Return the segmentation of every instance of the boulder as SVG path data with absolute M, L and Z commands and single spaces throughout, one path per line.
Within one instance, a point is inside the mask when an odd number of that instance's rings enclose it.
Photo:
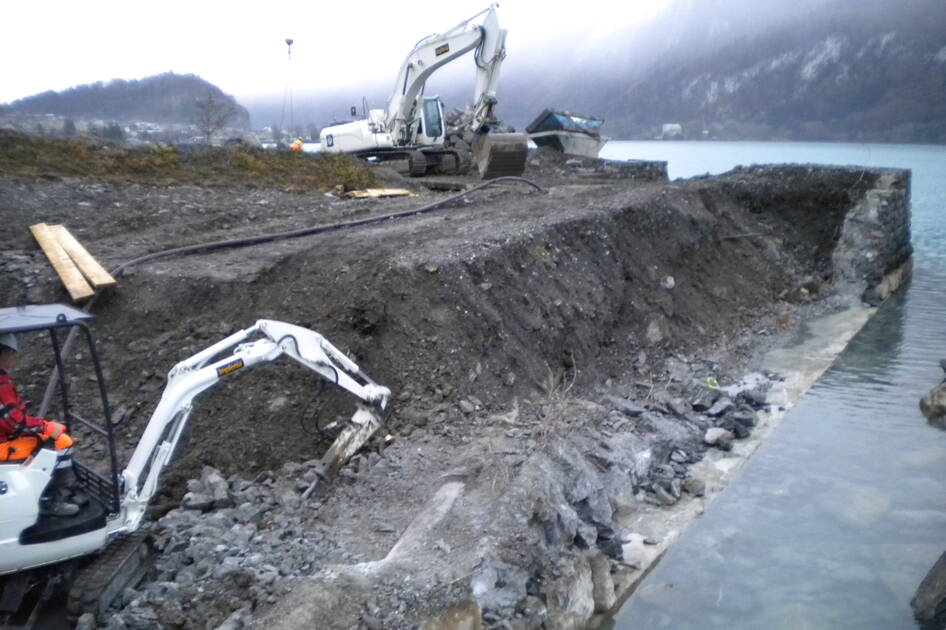
M 922 413 L 930 420 L 946 417 L 946 381 L 930 390 L 920 401 L 919 405 Z
M 643 414 L 646 410 L 644 407 L 628 399 L 609 394 L 602 396 L 602 403 L 615 410 L 619 411 L 629 417 L 637 417 Z
M 186 509 L 205 511 L 210 509 L 214 504 L 214 500 L 212 497 L 199 493 L 189 492 L 184 495 L 182 502 L 182 506 Z
M 498 560 L 484 560 L 483 564 L 471 575 L 470 586 L 472 593 L 479 605 L 485 610 L 500 610 L 513 607 L 528 594 L 526 588 L 529 577 L 529 573 L 526 569 Z
M 749 428 L 742 424 L 736 423 L 734 422 L 731 429 L 736 439 L 743 440 L 741 439 L 746 439 L 752 434 Z
M 248 606 L 235 611 L 221 624 L 215 630 L 240 630 L 246 626 L 248 620 L 251 616 L 251 612 Z
M 689 410 L 684 401 L 678 398 L 675 398 L 668 401 L 666 406 L 670 412 L 679 417 L 684 418 L 688 417 L 688 412 Z
M 654 493 L 657 500 L 661 505 L 669 506 L 676 504 L 678 499 L 669 492 L 659 485 L 654 485 Z
M 576 558 L 561 562 L 559 577 L 550 583 L 545 590 L 548 613 L 544 626 L 547 630 L 581 630 L 586 627 L 587 621 L 595 611 L 594 588 L 590 563 L 584 558 Z
M 421 630 L 482 630 L 482 611 L 476 599 L 469 599 L 452 607 L 437 617 L 424 622 L 421 626 Z
M 594 609 L 596 613 L 604 613 L 611 609 L 616 602 L 616 597 L 614 583 L 611 574 L 611 567 L 610 562 L 604 554 L 596 553 L 589 556 L 589 564 L 591 571 L 593 590 Z
M 682 489 L 686 492 L 697 497 L 701 497 L 705 496 L 706 484 L 702 479 L 694 478 L 688 478 L 682 482 Z
M 735 407 L 734 403 L 727 397 L 723 396 L 718 399 L 709 409 L 704 412 L 711 417 L 720 417 L 726 414 Z
M 690 402 L 692 409 L 698 412 L 704 412 L 711 408 L 715 402 L 722 396 L 718 390 L 710 389 L 701 389 L 691 400 Z
M 750 389 L 740 392 L 738 396 L 739 400 L 746 403 L 755 409 L 761 409 L 767 406 L 767 396 L 766 392 L 759 389 Z
M 923 629 L 930 630 L 940 630 L 946 627 L 946 552 L 944 552 L 933 566 L 921 583 L 911 601 L 911 605 L 916 620 Z
M 731 416 L 735 423 L 743 426 L 747 428 L 751 428 L 756 426 L 758 422 L 758 416 L 755 411 L 747 407 L 741 407 Z
M 730 450 L 732 447 L 732 442 L 734 438 L 733 433 L 725 429 L 718 427 L 713 427 L 706 430 L 704 437 L 704 442 L 711 446 L 716 446 L 723 450 Z

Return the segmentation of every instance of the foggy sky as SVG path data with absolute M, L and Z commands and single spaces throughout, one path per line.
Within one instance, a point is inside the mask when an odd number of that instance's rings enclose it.
M 328 91 L 375 82 L 390 83 L 413 44 L 430 33 L 443 31 L 490 6 L 485 0 L 415 0 L 405 4 L 382 0 L 361 0 L 357 2 L 326 2 L 275 0 L 269 2 L 168 0 L 160 4 L 105 0 L 87 2 L 37 0 L 4 4 L 4 34 L 0 39 L 0 104 L 48 90 L 61 90 L 78 85 L 117 78 L 134 79 L 169 71 L 198 75 L 240 99 L 264 95 L 282 95 L 287 91 Z M 500 25 L 508 30 L 509 63 L 553 55 L 564 65 L 596 52 L 599 42 L 659 11 L 672 0 L 584 0 L 580 3 L 544 0 L 508 0 L 500 4 Z M 287 57 L 286 37 L 294 39 L 291 62 Z

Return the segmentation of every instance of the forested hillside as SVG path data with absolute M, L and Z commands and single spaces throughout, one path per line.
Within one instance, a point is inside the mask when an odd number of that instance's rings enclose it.
M 195 104 L 198 99 L 205 99 L 210 95 L 222 102 L 229 102 L 238 112 L 230 124 L 236 127 L 249 127 L 249 115 L 246 109 L 237 103 L 234 97 L 224 94 L 219 88 L 195 75 L 183 75 L 170 72 L 138 80 L 125 80 L 119 79 L 74 87 L 60 92 L 49 91 L 12 102 L 10 106 L 14 111 L 36 114 L 53 114 L 66 117 L 122 121 L 146 121 L 160 123 L 189 123 L 195 120 L 197 113 Z

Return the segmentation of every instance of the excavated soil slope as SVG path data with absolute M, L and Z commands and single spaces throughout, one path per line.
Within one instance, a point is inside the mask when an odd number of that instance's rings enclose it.
M 259 318 L 280 319 L 313 328 L 354 357 L 369 375 L 395 392 L 386 430 L 396 441 L 397 482 L 365 484 L 346 477 L 329 494 L 317 527 L 339 532 L 333 560 L 377 560 L 391 543 L 387 530 L 372 525 L 375 512 L 401 529 L 442 481 L 432 482 L 458 459 L 475 454 L 480 466 L 490 467 L 495 443 L 482 437 L 510 438 L 502 414 L 512 410 L 536 427 L 518 447 L 558 449 L 546 435 L 566 435 L 577 412 L 575 444 L 590 438 L 582 427 L 608 412 L 561 403 L 563 397 L 594 398 L 607 391 L 634 398 L 634 383 L 651 385 L 644 404 L 655 405 L 654 389 L 686 395 L 695 376 L 738 374 L 762 344 L 808 312 L 835 306 L 819 297 L 834 292 L 833 254 L 848 213 L 881 178 L 881 172 L 803 167 L 742 168 L 723 176 L 674 183 L 596 176 L 594 169 L 570 174 L 567 166 L 532 156 L 526 175 L 548 186 L 545 194 L 520 185 L 497 186 L 475 193 L 428 214 L 268 244 L 162 260 L 130 269 L 95 305 L 97 331 L 126 457 L 159 398 L 165 373 L 176 362 Z M 55 177 L 27 178 L 0 175 L 0 205 L 6 224 L 0 238 L 6 304 L 65 300 L 64 292 L 27 232 L 29 223 L 65 223 L 109 268 L 145 253 L 178 246 L 286 230 L 414 208 L 448 195 L 417 188 L 418 197 L 361 202 L 261 188 L 166 186 Z M 303 368 L 285 362 L 230 376 L 199 401 L 177 464 L 162 492 L 164 509 L 177 505 L 185 479 L 196 477 L 207 464 L 250 480 L 258 473 L 320 456 L 328 442 L 317 426 L 351 411 L 348 400 L 323 388 Z M 651 416 L 627 440 L 663 439 L 653 458 L 665 460 L 683 443 L 693 462 L 704 448 L 699 422 L 673 430 Z M 43 342 L 29 339 L 20 385 L 38 399 L 47 375 L 35 358 Z M 503 468 L 504 476 L 478 479 L 480 513 L 516 471 Z M 70 372 L 73 393 L 86 400 L 92 385 L 91 372 Z M 203 611 L 218 623 L 239 603 Z M 443 546 L 462 544 L 465 534 L 460 532 Z M 446 606 L 451 590 L 438 587 Z M 424 459 L 409 457 L 415 444 Z M 395 607 L 399 620 L 411 616 Z
M 501 408 L 515 393 L 532 394 L 563 372 L 574 370 L 582 387 L 625 373 L 640 352 L 683 353 L 730 343 L 732 334 L 767 316 L 773 325 L 777 301 L 798 301 L 803 283 L 814 293 L 830 276 L 830 252 L 851 196 L 869 187 L 873 178 L 854 172 L 801 170 L 738 173 L 722 178 L 667 185 L 611 182 L 551 187 L 549 194 L 531 193 L 524 187 L 489 190 L 437 212 L 383 224 L 216 253 L 155 262 L 132 270 L 94 306 L 109 380 L 130 436 L 136 436 L 159 396 L 162 376 L 175 362 L 259 318 L 280 319 L 311 327 L 353 355 L 371 376 L 397 393 L 394 429 L 406 410 L 475 395 L 488 408 Z M 421 205 L 428 197 L 362 203 L 264 190 L 236 191 L 192 187 L 158 188 L 73 181 L 6 180 L 0 191 L 8 227 L 4 241 L 8 304 L 60 300 L 65 297 L 26 231 L 31 222 L 64 223 L 109 266 L 144 253 L 176 246 L 290 229 Z M 298 436 L 311 378 L 299 368 L 270 367 L 225 383 L 203 399 L 193 420 L 192 444 L 183 453 L 181 471 L 193 473 L 197 463 L 212 463 L 225 469 L 258 470 L 317 455 L 322 444 Z

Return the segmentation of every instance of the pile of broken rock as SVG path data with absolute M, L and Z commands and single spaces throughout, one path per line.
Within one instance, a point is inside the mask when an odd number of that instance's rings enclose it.
M 191 480 L 180 508 L 171 511 L 150 527 L 158 554 L 151 574 L 138 590 L 128 588 L 120 599 L 121 609 L 110 615 L 105 627 L 111 630 L 185 627 L 196 620 L 215 622 L 220 630 L 236 630 L 242 627 L 255 605 L 273 602 L 290 589 L 294 579 L 312 572 L 312 556 L 331 543 L 303 526 L 298 509 L 301 503 L 300 492 L 316 478 L 317 459 L 303 464 L 289 464 L 293 474 L 276 479 L 266 472 L 249 482 L 234 475 L 226 480 L 215 468 L 205 467 L 199 480 Z

